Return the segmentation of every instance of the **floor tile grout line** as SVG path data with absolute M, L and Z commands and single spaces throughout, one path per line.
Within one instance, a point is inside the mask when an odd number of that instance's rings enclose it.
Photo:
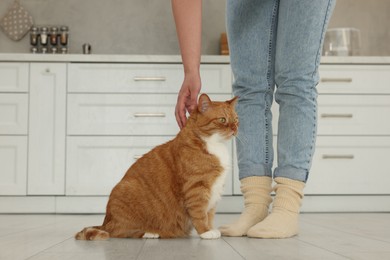
M 367 239 L 376 241 L 385 243 L 390 244 L 390 241 L 383 240 L 376 238 L 370 236 L 365 234 L 365 235 L 360 234 L 351 232 L 345 231 L 338 229 L 323 225 L 319 224 L 315 224 L 308 222 L 304 222 L 307 224 L 314 226 L 318 226 L 322 228 L 324 228 L 335 231 L 342 233 L 351 235 L 356 236 L 358 237 Z
M 22 230 L 9 233 L 8 234 L 0 235 L 0 239 L 4 238 L 8 236 L 18 234 L 24 232 L 32 231 L 36 229 L 40 229 L 42 228 L 49 227 L 58 223 L 59 222 L 54 222 L 47 224 L 48 223 L 39 226 L 25 229 Z
M 246 260 L 246 258 L 235 248 L 226 240 L 225 240 L 223 236 L 221 238 L 229 247 L 233 249 L 233 251 L 235 251 L 241 258 L 242 256 L 242 259 Z
M 44 252 L 49 250 L 49 249 L 54 247 L 62 243 L 63 243 L 68 240 L 72 239 L 74 237 L 69 237 L 67 238 L 66 238 L 63 240 L 48 247 L 47 247 L 44 249 L 32 255 L 25 259 L 26 260 L 30 259 L 36 256 L 37 256 L 42 253 L 46 253 Z
M 309 245 L 318 249 L 320 249 L 333 254 L 344 258 L 347 259 L 351 260 L 353 259 L 349 257 L 341 254 L 337 252 L 331 251 L 331 250 L 311 243 L 301 239 L 299 239 L 299 236 L 297 236 L 292 239 L 295 239 L 305 244 Z
M 143 251 L 148 240 L 149 239 L 142 239 L 144 240 L 144 244 L 143 242 L 142 246 L 139 250 L 137 254 L 135 259 L 138 260 L 139 259 L 141 254 Z
M 5 237 L 10 236 L 15 235 L 20 233 L 32 231 L 37 229 L 48 228 L 50 227 L 58 224 L 58 221 L 52 221 L 49 223 L 45 223 L 41 225 L 35 227 L 23 229 L 23 230 L 12 232 L 4 235 L 0 235 L 0 239 L 7 238 Z M 69 222 L 73 221 L 74 220 L 70 219 L 66 221 Z

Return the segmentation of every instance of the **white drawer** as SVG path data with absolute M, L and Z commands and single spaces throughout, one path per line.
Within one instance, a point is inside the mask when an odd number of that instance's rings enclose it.
M 69 64 L 68 87 L 68 92 L 96 93 L 178 93 L 183 81 L 183 68 L 181 64 L 83 64 Z M 231 71 L 229 65 L 221 65 L 203 64 L 201 68 L 202 83 L 203 87 L 202 91 L 206 93 L 231 93 Z
M 156 146 L 165 142 L 173 137 L 149 137 L 145 138 L 133 137 L 68 137 L 67 146 L 67 163 L 66 186 L 66 195 L 109 195 L 112 189 L 121 179 L 129 167 L 141 156 Z
M 28 108 L 28 94 L 15 94 L 8 93 L 4 94 L 0 94 L 0 134 L 25 135 L 27 134 Z
M 386 65 L 320 65 L 320 82 L 317 88 L 319 93 L 356 94 L 380 94 L 385 93 L 390 94 L 390 66 Z
M 68 135 L 176 135 L 179 131 L 174 114 L 174 110 L 178 96 L 171 94 L 159 95 L 138 94 L 134 95 L 128 94 L 68 94 Z M 210 95 L 212 99 L 223 101 L 231 98 L 231 95 Z
M 0 92 L 28 92 L 29 70 L 29 65 L 30 64 L 26 63 L 1 62 L 0 63 Z
M 67 148 L 66 195 L 109 195 L 112 189 L 121 179 L 129 167 L 141 156 L 149 151 L 156 146 L 164 143 L 173 138 L 173 136 L 159 137 L 68 137 Z M 226 179 L 224 195 L 232 195 L 232 171 L 229 171 Z M 232 149 L 231 142 L 228 150 Z
M 27 191 L 27 136 L 0 136 L 0 164 L 1 168 L 0 179 L 0 195 L 26 195 Z
M 174 114 L 174 108 L 177 97 L 176 95 L 140 95 L 118 94 L 68 94 L 68 135 L 174 135 L 179 131 Z
M 388 163 L 390 152 L 390 137 L 323 137 L 319 136 L 317 140 L 316 151 L 313 159 L 313 163 L 307 186 L 305 190 L 305 194 L 390 194 L 390 164 Z
M 390 120 L 388 120 L 388 115 L 390 115 L 390 96 L 369 96 L 355 95 L 343 96 L 321 95 L 318 100 L 318 135 L 390 135 Z
M 390 137 L 367 137 L 335 136 L 318 136 L 317 138 L 315 151 L 307 184 L 305 188 L 305 194 L 310 195 L 339 195 L 390 194 L 390 164 L 388 163 L 390 152 Z M 234 166 L 234 194 L 241 195 L 237 162 Z M 276 154 L 277 148 L 277 139 L 275 136 L 273 141 L 275 154 L 273 169 L 277 166 L 277 158 Z M 234 161 L 236 156 L 234 151 Z
M 390 135 L 390 120 L 387 119 L 390 114 L 390 95 L 319 95 L 318 100 L 318 135 Z M 278 105 L 275 102 L 272 109 L 273 115 L 273 126 L 274 134 L 277 134 L 279 111 Z

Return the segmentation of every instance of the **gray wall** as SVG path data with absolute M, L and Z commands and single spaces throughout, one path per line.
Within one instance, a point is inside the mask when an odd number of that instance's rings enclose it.
M 82 44 L 87 42 L 93 45 L 93 53 L 104 54 L 179 54 L 179 50 L 171 8 L 170 0 L 57 0 L 21 0 L 21 2 L 34 17 L 35 25 L 69 25 L 71 32 L 70 48 L 72 53 L 80 53 Z M 390 55 L 390 0 L 338 0 L 335 11 L 330 23 L 330 27 L 355 27 L 361 29 L 362 43 L 362 55 Z M 220 33 L 225 31 L 225 0 L 203 0 L 203 35 L 202 50 L 203 54 L 218 54 Z M 7 38 L 5 34 L 0 31 L 0 52 L 4 53 L 19 52 L 29 52 L 28 36 L 18 42 L 14 42 Z M 0 0 L 0 17 L 4 15 L 13 0 Z

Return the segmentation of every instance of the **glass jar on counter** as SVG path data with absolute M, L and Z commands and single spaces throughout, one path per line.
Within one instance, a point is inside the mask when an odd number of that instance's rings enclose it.
M 52 27 L 50 31 L 50 36 L 49 34 L 50 42 L 50 43 L 52 46 L 56 46 L 58 42 L 58 28 L 56 27 Z
M 40 43 L 42 46 L 46 46 L 48 43 L 48 29 L 47 27 L 43 27 L 41 28 L 40 37 Z
M 37 46 L 38 44 L 38 39 L 39 35 L 38 28 L 34 26 L 34 27 L 31 28 L 30 33 L 30 44 L 33 46 Z
M 62 46 L 66 46 L 68 45 L 69 37 L 69 28 L 66 26 L 62 26 L 60 29 L 60 43 Z

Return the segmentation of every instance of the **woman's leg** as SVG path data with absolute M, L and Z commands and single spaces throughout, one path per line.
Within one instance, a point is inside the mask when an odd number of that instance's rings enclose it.
M 270 109 L 273 100 L 274 84 L 274 70 L 276 26 L 278 5 L 278 0 L 266 0 L 262 1 L 250 0 L 243 1 L 227 0 L 227 25 L 231 62 L 234 78 L 233 89 L 234 95 L 239 97 L 236 108 L 240 122 L 237 143 L 237 153 L 240 179 L 252 176 L 272 176 L 273 151 L 272 146 L 272 115 Z
M 274 84 L 274 66 L 275 44 L 278 0 L 266 0 L 262 1 L 248 0 L 243 1 L 227 0 L 227 19 L 228 37 L 232 67 L 234 78 L 233 90 L 235 95 L 239 97 L 236 107 L 240 122 L 238 136 L 236 140 L 239 171 L 239 175 L 241 182 L 241 189 L 243 193 L 245 202 L 245 209 L 238 220 L 230 225 L 226 225 L 220 228 L 223 235 L 236 236 L 246 235 L 248 229 L 265 218 L 268 214 L 268 207 L 271 201 L 270 195 L 273 157 L 272 140 L 272 115 L 270 109 L 273 100 Z
M 302 198 L 304 185 L 308 177 L 315 145 L 317 121 L 317 94 L 316 87 L 319 79 L 318 70 L 323 40 L 327 25 L 334 6 L 335 0 L 280 0 L 276 46 L 275 63 L 275 80 L 277 87 L 274 100 L 279 104 L 278 144 L 278 166 L 275 170 L 274 175 L 276 183 L 276 194 L 272 212 L 265 220 L 249 230 L 248 235 L 255 237 L 279 238 L 292 236 L 298 234 L 298 216 Z

